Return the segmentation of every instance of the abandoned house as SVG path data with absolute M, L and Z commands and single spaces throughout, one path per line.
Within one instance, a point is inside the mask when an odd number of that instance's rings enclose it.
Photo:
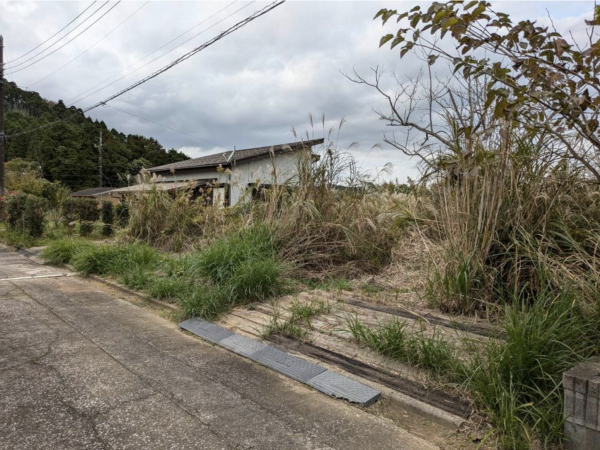
M 312 153 L 312 148 L 323 143 L 325 139 L 314 139 L 305 141 L 262 147 L 227 151 L 197 158 L 146 169 L 156 181 L 156 187 L 168 191 L 187 189 L 194 189 L 194 195 L 207 195 L 210 203 L 219 206 L 234 205 L 243 199 L 256 193 L 259 186 L 281 185 L 292 182 L 297 175 L 301 158 L 309 156 L 309 162 L 318 156 Z M 110 194 L 123 196 L 148 189 L 149 183 L 112 190 Z
M 117 204 L 119 201 L 118 197 L 112 196 L 113 187 L 97 187 L 74 192 L 70 195 L 73 197 L 82 198 L 92 198 L 98 201 L 109 201 L 114 204 Z

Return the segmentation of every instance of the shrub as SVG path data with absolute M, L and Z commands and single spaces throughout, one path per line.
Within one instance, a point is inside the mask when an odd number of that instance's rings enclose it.
M 13 194 L 8 196 L 6 207 L 7 217 L 7 224 L 10 229 L 15 230 L 22 230 L 23 226 L 22 222 L 27 198 L 27 194 L 20 192 Z
M 113 232 L 114 218 L 114 207 L 112 202 L 106 201 L 102 201 L 102 209 L 101 213 L 103 225 L 102 234 L 105 236 L 111 236 Z
M 93 230 L 93 226 L 100 216 L 100 210 L 98 207 L 98 203 L 95 199 L 87 198 L 75 198 L 75 207 L 80 224 L 80 234 L 83 236 L 89 236 Z
M 114 211 L 117 221 L 118 225 L 121 227 L 125 227 L 128 225 L 129 217 L 129 205 L 125 202 L 120 202 L 115 206 Z
M 17 193 L 9 197 L 7 204 L 7 224 L 12 230 L 35 237 L 41 237 L 44 231 L 45 217 L 47 205 L 47 201 L 42 198 L 22 193 Z
M 26 199 L 25 206 L 23 213 L 23 231 L 33 237 L 42 237 L 44 230 L 46 210 L 48 203 L 46 199 L 32 195 L 28 195 Z
M 71 263 L 75 255 L 80 252 L 91 248 L 92 244 L 87 241 L 68 238 L 54 241 L 49 243 L 47 247 L 41 252 L 41 256 L 47 264 L 55 265 L 59 265 Z
M 72 197 L 68 197 L 63 200 L 61 205 L 61 209 L 62 219 L 64 224 L 68 229 L 70 234 L 72 232 L 73 224 L 78 218 L 77 198 Z

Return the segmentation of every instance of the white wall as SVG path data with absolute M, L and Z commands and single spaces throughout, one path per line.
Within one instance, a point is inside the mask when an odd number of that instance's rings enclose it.
M 215 169 L 205 169 L 189 170 L 184 173 L 167 174 L 162 177 L 165 181 L 182 181 L 204 179 L 216 180 L 220 183 L 230 184 L 231 194 L 231 205 L 234 205 L 245 198 L 249 184 L 284 184 L 293 180 L 298 171 L 298 165 L 303 152 L 296 152 L 292 154 L 278 155 L 272 157 L 240 162 L 231 167 L 230 171 L 219 172 Z
M 297 174 L 300 152 L 288 155 L 278 155 L 273 158 L 267 158 L 239 163 L 232 167 L 231 182 L 231 204 L 234 205 L 245 196 L 249 184 L 284 184 L 292 180 Z

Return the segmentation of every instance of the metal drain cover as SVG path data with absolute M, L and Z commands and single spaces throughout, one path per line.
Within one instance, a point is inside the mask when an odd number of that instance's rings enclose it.
M 233 334 L 232 336 L 226 338 L 219 342 L 219 346 L 220 345 L 234 352 L 247 357 L 251 358 L 253 354 L 263 349 L 267 348 L 267 346 L 259 342 L 245 337 L 237 334 Z
M 304 383 L 328 395 L 344 399 L 364 406 L 368 406 L 380 398 L 380 392 L 358 382 L 314 364 L 301 358 L 296 357 L 252 339 L 234 333 L 222 327 L 205 321 L 199 318 L 192 318 L 179 324 L 180 327 L 236 353 L 246 357 L 291 378 Z
M 348 378 L 328 370 L 310 379 L 307 384 L 326 394 L 351 401 L 352 402 L 367 406 L 371 404 L 380 398 L 381 392 Z
M 224 328 L 198 318 L 191 318 L 179 324 L 180 327 L 209 341 L 215 343 L 217 343 L 224 339 L 234 335 L 234 333 Z
M 326 370 L 325 368 L 316 365 L 300 358 L 288 354 L 272 347 L 268 347 L 257 352 L 251 356 L 251 359 L 275 370 L 295 380 L 305 383 L 312 378 Z

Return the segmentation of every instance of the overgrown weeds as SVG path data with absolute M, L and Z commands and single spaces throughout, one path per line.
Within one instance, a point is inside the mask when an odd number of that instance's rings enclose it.
M 68 239 L 51 242 L 41 255 L 48 263 L 55 264 L 71 263 L 76 270 L 86 275 L 93 274 L 111 276 L 131 288 L 145 291 L 154 297 L 172 300 L 182 305 L 187 316 L 198 315 L 208 319 L 216 317 L 236 305 L 249 301 L 262 300 L 282 293 L 286 287 L 284 266 L 276 259 L 269 234 L 249 229 L 222 241 L 218 241 L 200 252 L 179 257 L 162 254 L 146 244 L 114 245 L 100 245 L 78 240 Z
M 326 143 L 312 153 L 298 151 L 295 174 L 283 174 L 274 159 L 265 159 L 262 170 L 271 178 L 252 186 L 257 197 L 252 201 L 250 189 L 243 201 L 232 207 L 209 206 L 197 188 L 185 185 L 174 195 L 157 188 L 157 179 L 144 175 L 139 180 L 145 188 L 129 205 L 130 218 L 127 233 L 129 237 L 164 249 L 175 250 L 206 247 L 216 240 L 229 236 L 247 228 L 255 230 L 262 227 L 276 246 L 279 259 L 289 263 L 306 278 L 339 278 L 363 272 L 375 273 L 391 261 L 393 247 L 407 224 L 404 203 L 406 195 L 374 187 L 372 178 L 367 177 L 358 170 L 356 162 L 348 154 L 337 150 L 334 129 L 326 130 L 324 117 L 322 121 Z M 240 184 L 232 171 L 230 185 Z
M 421 367 L 439 379 L 458 383 L 469 392 L 478 408 L 485 413 L 496 429 L 502 448 L 516 449 L 548 448 L 561 442 L 563 429 L 563 394 L 561 386 L 562 373 L 597 352 L 600 346 L 599 319 L 598 310 L 583 310 L 570 292 L 557 293 L 549 288 L 532 304 L 507 305 L 504 312 L 506 340 L 487 341 L 467 348 L 468 352 L 461 350 L 437 332 L 427 334 L 420 330 L 409 329 L 405 322 L 394 320 L 374 328 L 363 325 L 356 317 L 348 319 L 348 328 L 356 340 L 382 354 Z
M 55 241 L 50 244 L 41 252 L 41 256 L 45 261 L 47 263 L 53 265 L 61 265 L 71 263 L 76 253 L 82 252 L 92 247 L 92 244 L 88 241 L 81 239 L 72 239 L 68 238 Z
M 347 317 L 348 330 L 356 341 L 386 356 L 418 366 L 441 378 L 450 381 L 460 379 L 464 370 L 456 349 L 436 330 L 430 335 L 425 334 L 422 330 L 409 329 L 406 322 L 395 319 L 381 324 L 376 328 L 372 328 L 365 325 L 356 317 Z

